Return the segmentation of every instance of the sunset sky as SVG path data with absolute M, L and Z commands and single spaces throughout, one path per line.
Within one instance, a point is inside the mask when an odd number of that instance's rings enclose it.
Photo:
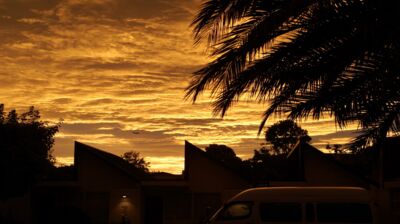
M 194 105 L 189 101 L 184 101 L 185 88 L 190 80 L 191 73 L 209 61 L 203 45 L 193 46 L 193 38 L 189 25 L 200 5 L 200 0 L 0 0 L 0 83 L 0 102 L 4 103 L 7 111 L 15 107 L 20 113 L 32 105 L 41 111 L 43 120 L 54 122 L 62 121 L 61 129 L 56 138 L 54 154 L 60 163 L 68 164 L 73 161 L 73 141 L 79 141 L 119 155 L 128 150 L 138 151 L 150 162 L 152 170 L 180 173 L 183 166 L 183 143 L 187 140 L 198 146 L 203 147 L 212 143 L 225 144 L 233 148 L 239 156 L 246 158 L 252 155 L 254 149 L 260 148 L 263 138 L 258 138 L 257 133 L 263 109 L 267 106 L 248 101 L 234 106 L 224 119 L 213 117 L 209 103 L 210 99 L 205 95 Z M 310 120 L 299 124 L 313 137 L 312 145 L 322 148 L 328 143 L 345 143 L 352 130 L 339 131 L 330 118 L 326 118 L 318 121 Z M 273 124 L 278 118 L 268 121 L 267 126 Z

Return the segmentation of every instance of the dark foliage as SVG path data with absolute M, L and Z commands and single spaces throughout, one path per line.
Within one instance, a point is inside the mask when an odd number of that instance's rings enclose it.
M 150 162 L 147 162 L 143 159 L 145 158 L 140 157 L 140 153 L 139 152 L 131 151 L 127 151 L 129 152 L 125 152 L 121 157 L 130 164 L 136 168 L 145 172 L 146 173 L 150 172 L 149 171 Z
M 223 163 L 227 167 L 244 176 L 254 184 L 256 185 L 273 180 L 286 180 L 288 170 L 287 165 L 286 156 L 282 154 L 276 155 L 272 155 L 269 150 L 265 148 L 261 148 L 260 150 L 254 150 L 254 154 L 252 158 L 245 160 L 243 160 L 236 156 L 236 154 L 233 149 L 225 145 L 211 144 L 205 148 L 207 155 L 212 158 Z
M 209 157 L 221 162 L 226 166 L 232 169 L 241 174 L 245 174 L 244 165 L 242 162 L 242 160 L 238 157 L 237 156 L 233 149 L 225 145 L 211 144 L 205 148 L 206 153 Z
M 206 154 L 220 161 L 230 163 L 234 163 L 241 160 L 240 158 L 236 156 L 236 154 L 233 149 L 225 145 L 211 144 L 205 148 Z
M 288 154 L 298 141 L 307 142 L 311 141 L 311 137 L 309 136 L 307 131 L 298 126 L 296 123 L 291 120 L 286 120 L 273 124 L 272 126 L 268 127 L 266 131 L 265 136 L 267 142 L 271 143 L 271 148 L 270 153 L 277 154 Z
M 247 170 L 251 171 L 248 175 L 252 177 L 253 183 L 258 184 L 268 184 L 269 181 L 287 180 L 288 172 L 288 163 L 286 155 L 282 154 L 274 154 L 276 155 L 271 154 L 269 149 L 264 147 L 258 150 L 254 150 L 254 154 L 252 158 L 244 161 L 244 162 L 248 168 Z
M 329 143 L 326 145 L 326 149 L 331 153 L 336 154 L 351 153 L 351 151 L 347 151 L 346 148 L 342 147 L 344 146 L 340 144 L 333 144 L 332 147 Z
M 39 120 L 40 117 L 39 112 L 32 107 L 26 112 L 19 116 L 15 110 L 11 110 L 5 117 L 4 110 L 4 106 L 0 104 L 0 177 L 1 181 L 0 190 L 0 199 L 5 199 L 23 194 L 35 181 L 45 176 L 48 171 L 53 168 L 54 159 L 51 154 L 51 149 L 54 143 L 54 136 L 60 126 L 56 125 L 49 125 L 45 122 Z
M 260 131 L 271 114 L 283 114 L 293 119 L 312 117 L 317 119 L 325 115 L 333 116 L 340 128 L 350 123 L 358 123 L 363 130 L 352 143 L 353 147 L 365 147 L 379 142 L 385 138 L 388 132 L 399 133 L 400 129 L 400 40 L 400 2 L 385 0 L 311 0 L 307 1 L 293 0 L 206 0 L 193 22 L 194 33 L 197 41 L 207 38 L 214 60 L 196 72 L 187 90 L 187 96 L 196 101 L 198 95 L 207 89 L 212 89 L 215 112 L 224 115 L 228 109 L 244 95 L 250 96 L 261 102 L 269 102 L 264 114 L 264 118 L 260 126 Z

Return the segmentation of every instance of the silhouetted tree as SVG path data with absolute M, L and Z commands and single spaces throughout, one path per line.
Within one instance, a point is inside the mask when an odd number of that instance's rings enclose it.
M 236 170 L 236 171 L 240 171 L 243 167 L 242 160 L 238 157 L 237 156 L 233 149 L 225 145 L 213 144 L 211 144 L 205 148 L 206 154 L 208 155 L 216 160 L 220 161 L 229 167 Z
M 121 157 L 130 164 L 136 168 L 146 172 L 150 172 L 149 171 L 150 162 L 147 162 L 143 159 L 145 158 L 140 157 L 140 153 L 139 152 L 131 151 L 127 151 L 129 152 L 125 152 Z
M 326 149 L 331 152 L 335 154 L 349 154 L 360 155 L 365 152 L 363 151 L 370 150 L 371 150 L 371 146 L 368 147 L 363 145 L 350 145 L 349 147 L 345 145 L 339 144 L 333 144 L 332 147 L 329 143 L 326 145 Z
M 9 112 L 6 119 L 6 123 L 12 125 L 18 124 L 18 116 L 16 111 L 15 109 L 10 111 Z
M 258 150 L 254 150 L 254 154 L 252 158 L 244 161 L 245 166 L 247 166 L 247 170 L 250 171 L 249 173 L 254 183 L 259 183 L 264 181 L 277 180 L 283 180 L 287 175 L 287 162 L 286 155 L 282 154 L 271 154 L 271 149 L 263 147 Z
M 205 148 L 206 153 L 210 156 L 217 159 L 218 160 L 223 161 L 240 160 L 240 158 L 236 156 L 236 154 L 233 149 L 225 145 L 211 144 Z
M 223 116 L 230 107 L 244 95 L 254 97 L 261 102 L 270 101 L 259 130 L 262 129 L 267 119 L 273 114 L 286 114 L 291 118 L 305 118 L 311 116 L 316 119 L 325 114 L 332 115 L 339 126 L 343 127 L 352 122 L 358 122 L 363 131 L 351 144 L 356 145 L 368 145 L 384 138 L 390 130 L 398 134 L 400 130 L 400 80 L 399 76 L 400 66 L 400 5 L 398 1 L 380 0 L 311 0 L 307 1 L 285 0 L 239 0 L 235 1 L 207 0 L 193 21 L 194 32 L 196 41 L 207 39 L 213 61 L 196 72 L 187 90 L 187 96 L 195 101 L 200 93 L 210 88 L 214 99 L 214 110 Z
M 286 154 L 290 152 L 290 151 L 299 140 L 303 142 L 307 142 L 311 141 L 311 137 L 309 136 L 307 131 L 298 126 L 296 123 L 291 120 L 283 120 L 285 121 L 280 121 L 267 128 L 265 135 L 265 138 L 267 142 L 271 143 L 271 148 L 270 152 L 274 154 Z
M 326 149 L 331 152 L 335 154 L 339 154 L 349 152 L 342 146 L 344 145 L 338 144 L 333 144 L 332 147 L 329 143 L 326 145 Z
M 54 159 L 51 154 L 51 149 L 54 143 L 54 134 L 58 131 L 59 125 L 50 125 L 46 122 L 40 121 L 40 115 L 38 110 L 34 109 L 34 107 L 30 107 L 28 111 L 19 116 L 15 110 L 10 110 L 6 117 L 4 115 L 4 105 L 0 105 L 0 177 L 1 181 L 0 188 L 0 199 L 4 199 L 23 194 L 29 187 L 33 183 L 39 178 L 43 177 L 53 166 Z
M 0 104 L 0 124 L 3 124 L 4 122 L 4 104 Z

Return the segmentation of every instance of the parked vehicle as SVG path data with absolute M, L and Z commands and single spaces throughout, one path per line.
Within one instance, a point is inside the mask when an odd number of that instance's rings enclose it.
M 349 187 L 264 187 L 262 188 L 254 188 L 243 191 L 232 198 L 212 216 L 208 223 L 213 224 L 284 224 L 322 223 L 349 224 L 372 224 L 377 223 L 375 212 L 372 202 L 367 190 L 361 188 Z

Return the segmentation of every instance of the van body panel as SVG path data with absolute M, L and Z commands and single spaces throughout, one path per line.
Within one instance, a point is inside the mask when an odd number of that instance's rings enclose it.
M 229 200 L 238 200 L 236 201 L 245 200 L 249 200 L 258 201 L 262 198 L 263 201 L 300 201 L 304 202 L 309 201 L 311 197 L 314 202 L 325 201 L 340 201 L 338 202 L 347 201 L 370 202 L 369 192 L 362 188 L 350 187 L 264 187 L 260 188 L 253 188 L 243 191 Z
M 352 187 L 262 187 L 248 189 L 241 192 L 230 199 L 209 221 L 210 224 L 289 224 L 312 223 L 342 223 L 351 224 L 355 223 L 362 224 L 372 224 L 376 223 L 375 212 L 372 206 L 372 201 L 368 191 L 362 188 Z M 251 204 L 251 209 L 245 206 Z

